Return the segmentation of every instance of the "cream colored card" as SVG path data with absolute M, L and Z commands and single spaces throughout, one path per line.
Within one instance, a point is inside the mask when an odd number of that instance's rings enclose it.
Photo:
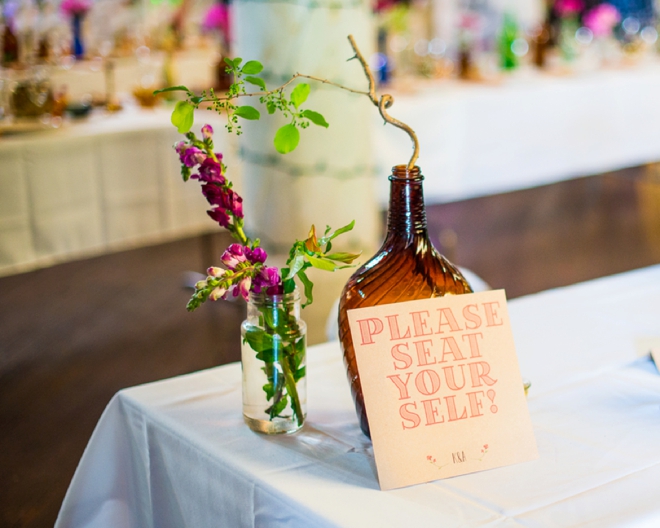
M 351 310 L 348 314 L 369 423 L 381 489 L 391 489 L 536 459 L 538 454 L 514 346 L 504 291 L 498 290 L 474 294 L 441 297 Z

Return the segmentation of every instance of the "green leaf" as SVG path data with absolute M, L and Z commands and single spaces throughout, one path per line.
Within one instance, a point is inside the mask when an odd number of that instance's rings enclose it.
M 261 329 L 256 327 L 253 327 L 248 329 L 245 335 L 245 339 L 249 345 L 255 352 L 260 353 L 269 350 L 272 352 L 275 347 L 273 336 Z
M 292 279 L 303 267 L 305 262 L 302 254 L 298 253 L 291 262 L 288 274 L 285 276 L 284 280 Z
M 191 128 L 194 122 L 194 106 L 185 101 L 178 101 L 176 104 L 171 117 L 171 121 L 174 126 L 177 127 L 177 131 L 182 134 L 188 132 Z
M 264 91 L 266 91 L 266 85 L 264 80 L 258 77 L 250 76 L 248 76 L 244 78 L 244 80 L 249 83 L 259 87 Z M 273 112 L 268 112 L 271 113 Z
M 267 400 L 268 400 L 272 399 L 275 393 L 275 388 L 273 383 L 268 383 L 262 386 L 263 389 L 266 394 Z
M 238 57 L 237 57 L 233 59 L 232 64 L 234 69 L 237 70 L 238 70 L 240 65 L 242 61 L 242 58 Z
M 356 254 L 344 252 L 336 252 L 338 253 L 326 254 L 325 258 L 335 261 L 342 262 L 348 264 L 352 263 L 354 260 L 360 256 L 360 254 Z
M 295 371 L 293 375 L 294 376 L 294 380 L 297 382 L 306 375 L 306 367 L 304 366 Z
M 305 102 L 310 92 L 310 85 L 306 83 L 301 83 L 296 86 L 293 90 L 291 94 L 291 101 L 294 105 L 297 108 Z
M 277 108 L 277 107 L 274 101 L 270 100 L 269 99 L 266 103 L 267 110 L 270 115 L 274 114 Z
M 243 74 L 251 75 L 260 73 L 263 69 L 263 65 L 258 61 L 254 60 L 249 60 L 251 61 L 246 62 L 241 70 Z
M 227 65 L 233 69 L 234 67 L 233 60 L 230 58 L 225 56 L 224 61 Z
M 245 119 L 252 120 L 257 120 L 260 118 L 260 114 L 258 110 L 252 106 L 246 105 L 244 106 L 240 106 L 235 109 L 234 114 Z
M 333 233 L 332 232 L 329 236 L 325 236 L 319 240 L 319 245 L 324 245 L 333 239 L 342 234 L 352 230 L 355 224 L 354 220 L 349 223 L 349 224 L 338 229 Z
M 298 276 L 302 283 L 303 283 L 306 300 L 304 304 L 302 304 L 302 309 L 309 305 L 313 303 L 313 297 L 312 293 L 313 289 L 313 284 L 306 274 L 302 269 L 298 274 Z
M 274 417 L 274 416 L 278 416 L 283 412 L 286 407 L 288 403 L 288 397 L 286 394 L 270 408 L 270 415 Z
M 294 344 L 294 358 L 293 356 L 295 370 L 299 368 L 304 358 L 306 349 L 305 339 L 301 337 Z
M 320 113 L 310 110 L 304 110 L 302 113 L 303 117 L 307 118 L 313 123 L 320 126 L 327 128 L 330 126 L 325 119 Z
M 182 85 L 178 85 L 178 86 L 167 87 L 167 88 L 155 90 L 153 93 L 155 95 L 162 93 L 176 91 L 184 91 L 190 93 L 190 91 L 187 87 Z
M 192 103 L 197 105 L 206 99 L 202 96 L 194 96 L 196 97 L 191 97 L 190 100 Z
M 288 279 L 290 280 L 283 280 L 283 285 L 284 293 L 287 294 L 292 293 L 295 289 L 296 285 L 294 280 L 292 279 Z
M 300 134 L 298 129 L 292 124 L 288 124 L 281 127 L 276 133 L 274 139 L 274 146 L 279 153 L 284 154 L 291 152 L 297 147 L 300 139 Z
M 276 354 L 274 349 L 269 348 L 259 352 L 256 354 L 256 358 L 267 363 L 273 363 L 276 359 Z
M 305 256 L 309 261 L 315 268 L 327 271 L 335 271 L 336 265 L 331 261 L 327 260 L 323 258 L 319 258 L 306 254 Z
M 187 166 L 182 164 L 181 167 L 181 173 L 183 181 L 186 182 L 188 181 L 191 175 L 191 168 L 187 167 Z

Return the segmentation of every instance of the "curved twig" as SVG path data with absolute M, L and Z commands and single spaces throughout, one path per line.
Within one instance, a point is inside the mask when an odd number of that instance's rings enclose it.
M 352 35 L 348 35 L 348 39 L 357 57 L 362 66 L 369 83 L 369 91 L 368 95 L 374 105 L 377 106 L 381 115 L 385 121 L 405 131 L 411 139 L 413 144 L 413 153 L 408 164 L 408 170 L 412 170 L 419 156 L 419 142 L 415 132 L 410 126 L 390 116 L 386 110 L 390 108 L 394 102 L 394 98 L 389 94 L 384 94 L 378 99 L 375 89 L 375 82 L 374 77 L 368 64 L 359 49 Z

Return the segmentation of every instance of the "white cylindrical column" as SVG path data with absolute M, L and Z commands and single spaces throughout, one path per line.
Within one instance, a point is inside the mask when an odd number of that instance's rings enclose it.
M 312 223 L 322 232 L 327 224 L 337 228 L 355 219 L 357 228 L 338 242 L 347 249 L 361 248 L 367 254 L 374 250 L 379 238 L 378 208 L 374 190 L 375 176 L 372 162 L 370 128 L 376 109 L 366 96 L 353 94 L 318 82 L 301 80 L 310 84 L 312 92 L 303 107 L 322 113 L 330 125 L 328 129 L 312 125 L 301 133 L 300 144 L 294 152 L 284 155 L 277 153 L 273 145 L 274 132 L 286 122 L 281 116 L 269 116 L 264 108 L 259 122 L 242 122 L 244 133 L 241 137 L 240 147 L 243 169 L 243 186 L 246 226 L 250 233 L 261 238 L 265 246 L 285 251 L 296 238 L 303 239 Z M 247 60 L 258 60 L 266 66 L 262 75 L 270 89 L 279 86 L 297 72 L 321 77 L 356 89 L 367 90 L 367 81 L 358 60 L 346 61 L 354 55 L 346 36 L 352 33 L 365 56 L 371 55 L 374 45 L 370 7 L 364 0 L 339 0 L 257 1 L 237 0 L 233 5 L 235 9 L 235 55 Z

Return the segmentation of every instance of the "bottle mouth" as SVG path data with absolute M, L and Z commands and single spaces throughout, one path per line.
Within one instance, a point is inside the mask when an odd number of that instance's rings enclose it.
M 415 166 L 410 170 L 407 165 L 397 165 L 392 168 L 392 174 L 388 177 L 392 181 L 396 180 L 417 181 L 422 181 L 424 178 L 419 167 Z

